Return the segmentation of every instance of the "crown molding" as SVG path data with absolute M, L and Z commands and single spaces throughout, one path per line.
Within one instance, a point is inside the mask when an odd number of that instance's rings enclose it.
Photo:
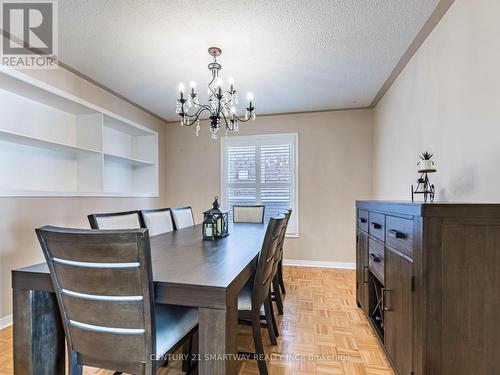
M 318 110 L 308 111 L 286 112 L 276 113 L 258 114 L 258 118 L 264 117 L 279 116 L 297 115 L 308 114 L 326 113 L 333 112 L 348 111 L 371 110 L 371 107 L 365 106 L 366 107 L 343 108 Z M 165 122 L 170 125 L 171 124 L 177 124 L 181 120 L 169 120 Z M 207 121 L 209 118 L 200 118 L 200 121 Z
M 142 106 L 105 85 L 95 80 L 60 60 L 58 60 L 58 65 L 64 69 L 74 74 L 92 84 L 114 96 L 131 105 L 163 122 L 169 122 L 161 116 Z

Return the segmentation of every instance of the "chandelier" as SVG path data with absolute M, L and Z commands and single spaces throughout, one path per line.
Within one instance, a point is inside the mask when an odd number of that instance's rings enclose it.
M 212 47 L 207 50 L 213 58 L 213 62 L 208 65 L 212 78 L 208 85 L 208 104 L 200 104 L 198 94 L 196 91 L 196 83 L 192 80 L 190 84 L 190 89 L 187 95 L 185 93 L 185 87 L 182 82 L 179 86 L 179 97 L 177 100 L 176 112 L 181 116 L 181 126 L 191 126 L 196 123 L 196 136 L 199 136 L 200 126 L 200 116 L 205 112 L 207 112 L 210 125 L 211 139 L 217 139 L 217 133 L 221 127 L 221 123 L 225 128 L 225 134 L 227 135 L 229 131 L 239 132 L 239 122 L 246 122 L 251 119 L 255 120 L 255 108 L 253 105 L 253 95 L 248 92 L 248 107 L 246 108 L 244 118 L 238 116 L 235 106 L 239 101 L 233 78 L 229 78 L 229 91 L 224 91 L 222 87 L 222 80 L 220 76 L 220 71 L 223 67 L 217 61 L 217 57 L 221 55 L 222 51 L 217 47 Z

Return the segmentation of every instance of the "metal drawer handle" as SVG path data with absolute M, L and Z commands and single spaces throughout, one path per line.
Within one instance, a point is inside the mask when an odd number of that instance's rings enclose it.
M 372 225 L 374 229 L 381 229 L 382 227 L 382 225 L 378 223 L 374 222 L 371 222 Z
M 378 262 L 377 263 L 381 261 L 381 259 L 379 257 L 372 253 L 369 254 L 371 258 L 372 258 L 374 262 Z
M 405 233 L 398 231 L 394 229 L 392 229 L 388 231 L 389 236 L 393 238 L 400 239 L 405 239 L 407 237 Z
M 382 304 L 383 310 L 387 312 L 392 311 L 392 308 L 388 307 L 387 304 L 386 296 L 386 292 L 390 292 L 393 290 L 385 288 L 381 288 L 382 294 Z
M 365 218 L 361 218 L 359 219 L 361 223 L 366 223 L 367 221 L 367 219 Z

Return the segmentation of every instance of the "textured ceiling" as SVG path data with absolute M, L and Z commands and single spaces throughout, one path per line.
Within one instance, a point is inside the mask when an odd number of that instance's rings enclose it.
M 176 0 L 170 1 L 148 0 L 59 0 L 60 54 L 63 62 L 162 117 L 169 120 L 176 120 L 175 105 L 178 82 L 196 81 L 203 94 L 209 77 L 207 64 L 211 61 L 206 49 L 210 46 L 219 46 L 224 51 L 218 61 L 223 65 L 222 78 L 234 77 L 241 97 L 246 97 L 246 92 L 253 91 L 258 114 L 310 111 L 368 106 L 403 54 L 437 5 L 438 0 L 276 0 L 232 1 Z

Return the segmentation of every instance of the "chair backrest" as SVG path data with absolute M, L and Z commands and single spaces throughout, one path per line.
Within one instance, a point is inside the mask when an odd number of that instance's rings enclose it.
M 89 224 L 92 229 L 109 230 L 135 229 L 144 228 L 144 224 L 141 219 L 139 211 L 126 211 L 124 212 L 118 212 L 106 213 L 94 214 L 88 215 Z
M 285 238 L 287 229 L 291 214 L 292 214 L 292 209 L 288 209 L 284 214 L 284 223 L 283 225 L 279 243 L 278 244 L 278 252 L 280 252 L 281 253 L 280 256 L 282 257 L 282 252 Z
M 160 209 L 142 210 L 140 212 L 143 222 L 145 226 L 148 230 L 150 236 L 153 236 L 173 231 L 174 229 L 173 221 L 171 211 L 169 208 Z
M 233 205 L 233 222 L 238 223 L 263 223 L 264 221 L 265 205 Z
M 175 229 L 180 229 L 191 226 L 195 225 L 194 221 L 194 217 L 192 211 L 192 209 L 189 205 L 188 207 L 174 208 L 171 209 L 172 215 L 174 221 Z
M 283 259 L 283 246 L 285 238 L 287 228 L 288 224 L 291 214 L 292 210 L 288 209 L 283 215 L 284 215 L 283 222 L 279 236 L 279 240 L 278 241 L 276 250 L 275 263 L 273 271 L 273 276 L 277 273 L 278 269 L 278 265 Z
M 271 218 L 268 224 L 262 247 L 260 252 L 255 275 L 252 296 L 252 309 L 257 309 L 258 312 L 269 294 L 271 280 L 272 282 L 277 247 L 281 231 L 284 221 L 284 217 L 282 218 Z
M 81 358 L 99 363 L 98 361 L 147 362 L 156 348 L 153 290 L 149 236 L 146 229 L 102 231 L 45 227 L 35 229 L 48 265 L 62 318 L 69 349 L 74 352 Z

